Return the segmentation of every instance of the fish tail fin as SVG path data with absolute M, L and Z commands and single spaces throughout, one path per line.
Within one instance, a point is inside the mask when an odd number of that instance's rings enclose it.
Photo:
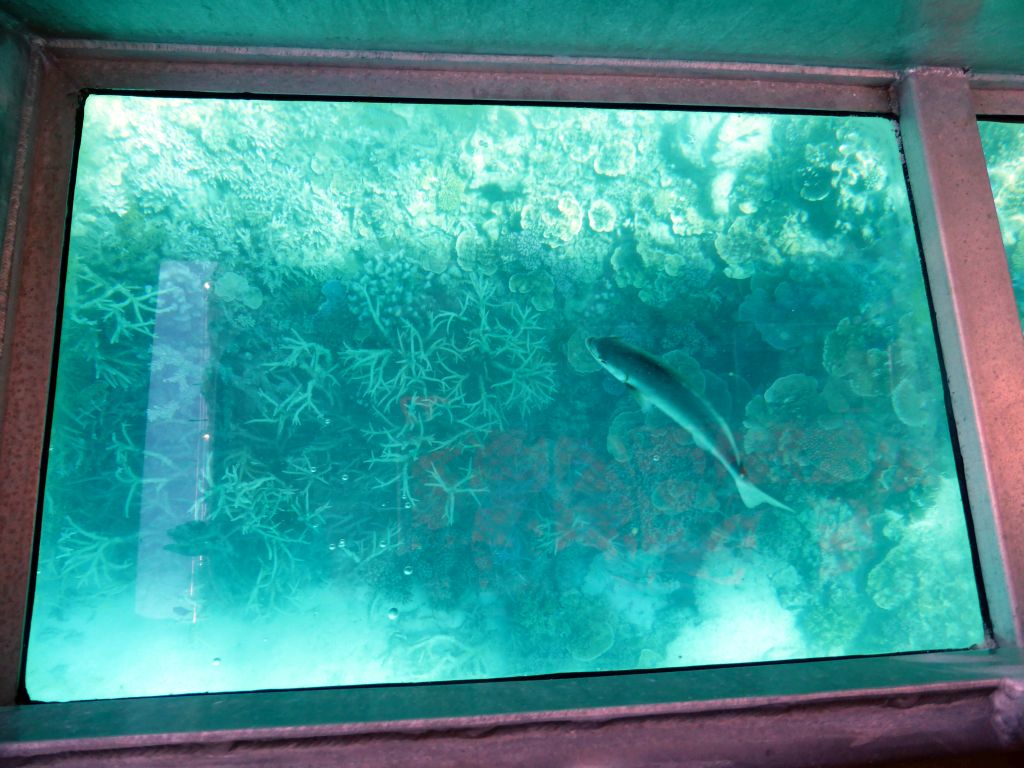
M 763 504 L 767 504 L 786 511 L 793 512 L 793 509 L 763 491 L 739 473 L 734 473 L 733 478 L 738 492 L 743 502 L 749 509 Z

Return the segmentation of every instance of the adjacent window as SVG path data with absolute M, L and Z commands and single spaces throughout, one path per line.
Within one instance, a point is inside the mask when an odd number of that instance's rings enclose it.
M 87 99 L 77 167 L 27 669 L 29 695 L 46 700 L 500 677 L 715 664 L 968 647 L 985 639 L 928 305 L 893 123 L 885 118 L 504 105 L 189 99 L 103 95 Z
M 1005 248 L 1019 313 L 1024 323 L 1024 155 L 1024 126 L 1019 122 L 981 120 L 978 124 Z

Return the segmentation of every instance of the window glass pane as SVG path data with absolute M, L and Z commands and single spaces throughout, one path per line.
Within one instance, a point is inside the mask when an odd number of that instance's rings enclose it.
M 1001 230 L 1020 316 L 1024 324 L 1024 220 L 1024 140 L 1024 125 L 1016 122 L 1001 122 L 982 120 L 978 123 Z
M 75 191 L 27 678 L 31 696 L 52 699 L 476 678 L 696 665 L 966 647 L 984 639 L 933 334 L 893 124 L 884 118 L 528 106 L 220 100 L 95 96 L 87 100 Z

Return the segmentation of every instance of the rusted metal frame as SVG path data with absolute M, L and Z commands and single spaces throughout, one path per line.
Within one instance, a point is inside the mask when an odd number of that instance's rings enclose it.
M 0 408 L 0 564 L 4 570 L 0 582 L 0 705 L 13 703 L 19 678 L 36 515 L 44 426 L 46 417 L 67 192 L 74 140 L 76 88 L 37 48 L 33 53 L 33 74 L 23 119 L 12 205 L 17 211 L 17 222 L 9 222 L 9 242 L 5 240 L 4 258 L 11 258 L 10 307 L 4 343 L 5 370 Z
M 180 60 L 251 64 L 274 63 L 308 65 L 320 64 L 341 67 L 368 67 L 386 69 L 429 69 L 445 71 L 470 70 L 606 74 L 654 74 L 682 78 L 752 79 L 782 81 L 822 82 L 838 85 L 888 86 L 898 76 L 897 70 L 784 64 L 597 57 L 575 57 L 415 52 L 407 51 L 323 49 L 272 47 L 220 46 L 173 43 L 139 43 L 57 38 L 46 41 L 48 50 L 64 58 L 103 60 L 117 59 Z
M 1024 116 L 1024 89 L 990 88 L 982 88 L 973 91 L 973 102 L 977 114 L 996 117 L 1001 116 Z
M 24 38 L 24 46 L 28 60 L 18 120 L 18 133 L 14 149 L 14 158 L 6 217 L 0 232 L 0 391 L 2 391 L 6 367 L 6 356 L 4 352 L 8 314 L 13 311 L 11 286 L 16 279 L 14 271 L 14 245 L 19 230 L 20 214 L 24 201 L 27 176 L 27 144 L 33 131 L 34 105 L 38 88 L 39 74 L 38 57 L 33 56 L 33 49 L 28 40 Z
M 576 719 L 584 721 L 627 713 L 657 715 L 787 704 L 796 707 L 817 707 L 827 702 L 865 700 L 920 695 L 953 699 L 1000 688 L 1002 678 L 1020 668 L 1016 653 L 989 654 L 951 653 L 682 670 L 541 679 L 245 693 L 232 693 L 32 705 L 0 710 L 0 742 L 41 742 L 56 738 L 95 739 L 152 738 L 152 743 L 183 737 L 177 732 L 195 729 L 204 733 L 245 731 L 270 738 L 304 726 L 309 734 L 375 732 L 405 728 L 397 723 L 432 720 L 466 724 Z
M 1024 116 L 1024 75 L 1008 75 L 980 74 L 970 76 L 974 106 L 978 115 L 999 116 Z
M 71 764 L 137 764 L 141 758 L 148 765 L 221 765 L 227 751 L 233 764 L 248 759 L 261 764 L 273 759 L 306 765 L 336 765 L 340 759 L 366 766 L 405 764 L 570 765 L 603 764 L 614 754 L 616 765 L 628 766 L 727 763 L 732 766 L 817 766 L 913 757 L 931 757 L 1011 749 L 1018 746 L 1021 688 L 1013 683 L 989 682 L 947 687 L 863 691 L 854 696 L 817 695 L 624 707 L 595 707 L 584 710 L 513 713 L 504 715 L 311 725 L 273 729 L 244 728 L 216 731 L 204 726 L 188 733 L 86 737 L 0 743 L 0 759 L 9 758 L 21 765 L 60 765 L 63 756 Z M 101 703 L 126 708 L 131 702 Z
M 899 86 L 902 133 L 906 158 L 958 432 L 979 555 L 996 640 L 1002 645 L 1019 646 L 1024 634 L 1024 472 L 1019 450 L 1020 437 L 1024 432 L 1024 344 L 975 115 L 975 106 L 968 76 L 962 70 L 923 68 L 909 71 Z
M 324 96 L 499 101 L 654 104 L 761 109 L 794 109 L 888 114 L 894 107 L 889 90 L 898 77 L 895 71 L 679 62 L 664 62 L 512 56 L 477 56 L 376 52 L 337 52 L 273 49 L 215 48 L 196 46 L 137 45 L 51 41 L 47 49 L 76 81 L 88 88 Z

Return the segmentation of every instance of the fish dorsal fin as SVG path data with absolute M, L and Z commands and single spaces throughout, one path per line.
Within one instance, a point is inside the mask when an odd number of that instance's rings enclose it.
M 704 398 L 713 409 L 729 424 L 733 424 L 733 399 L 726 380 L 714 373 L 705 370 L 704 374 L 705 384 Z
M 732 413 L 733 407 L 733 401 L 726 381 L 713 373 L 705 372 L 706 387 L 704 395 L 705 399 L 712 411 L 718 418 L 722 432 L 721 439 L 724 444 L 718 446 L 724 455 L 730 456 L 736 463 L 739 470 L 741 462 L 741 455 L 734 434 Z
M 682 350 L 672 350 L 661 356 L 661 360 L 676 376 L 682 384 L 697 395 L 704 395 L 706 385 L 705 376 L 698 362 L 688 353 Z

